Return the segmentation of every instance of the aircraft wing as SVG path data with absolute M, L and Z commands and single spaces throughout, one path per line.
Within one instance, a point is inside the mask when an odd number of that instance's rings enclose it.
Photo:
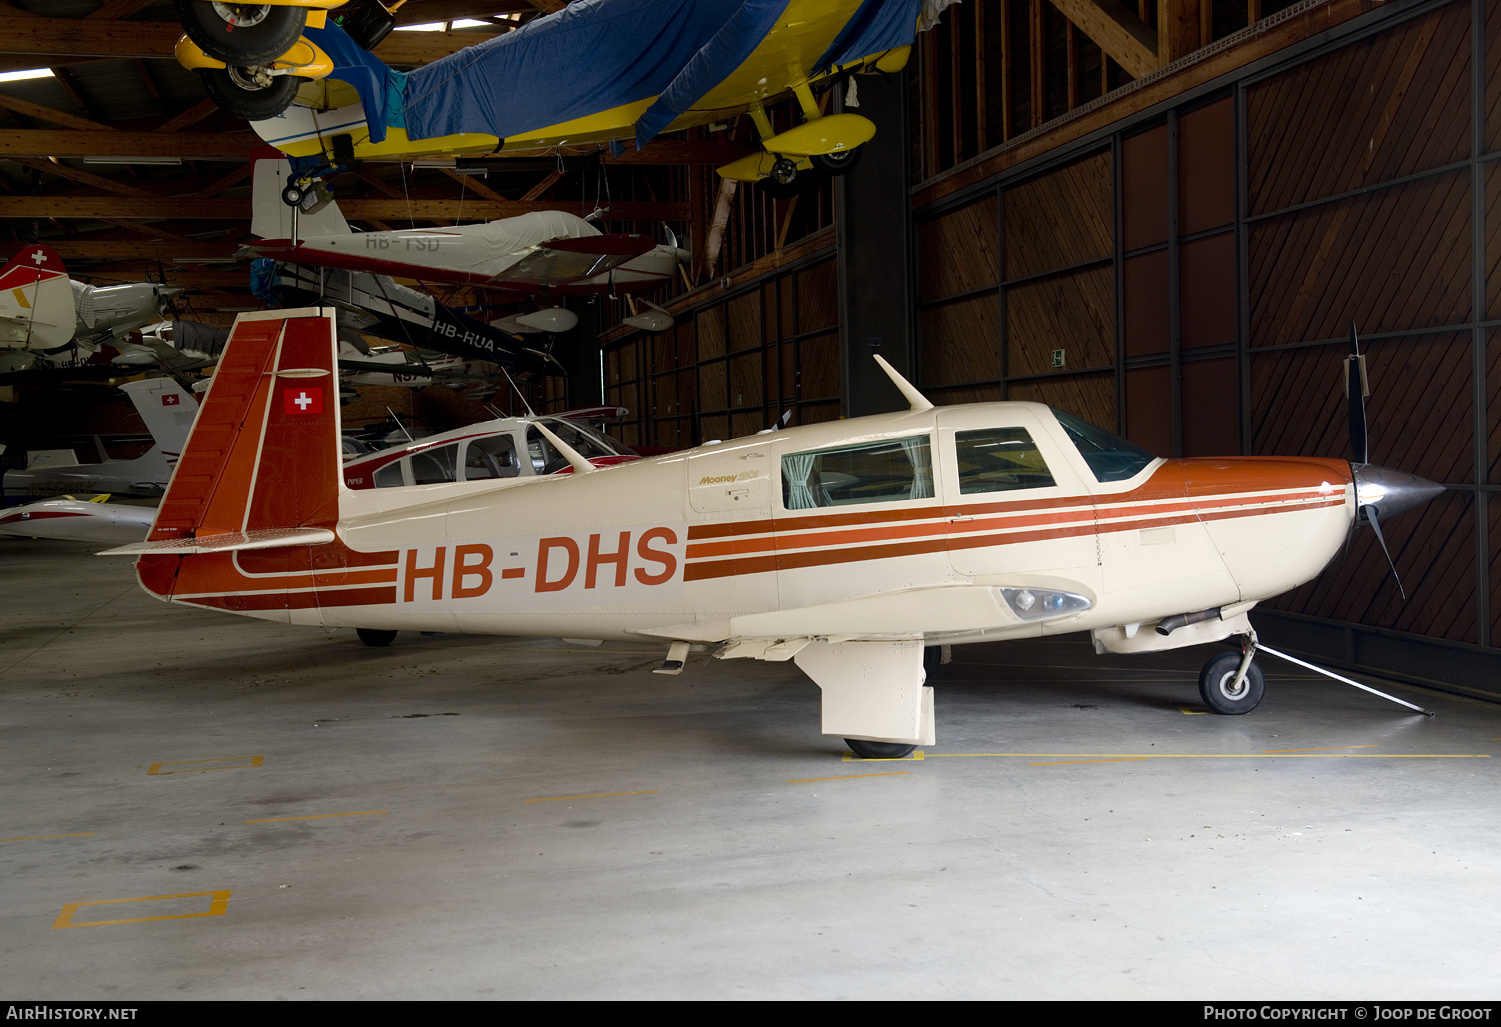
M 509 268 L 493 283 L 502 287 L 520 287 L 530 291 L 543 287 L 565 286 L 583 279 L 599 276 L 652 250 L 655 246 L 649 238 L 634 234 L 608 234 L 581 238 L 557 239 L 532 247 L 520 261 Z

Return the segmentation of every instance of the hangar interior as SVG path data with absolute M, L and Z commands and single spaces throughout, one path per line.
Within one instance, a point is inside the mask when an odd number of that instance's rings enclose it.
M 1318 578 L 1258 606 L 1251 618 L 1265 643 L 1364 680 L 1437 714 L 1424 718 L 1292 665 L 1267 661 L 1267 701 L 1248 717 L 1209 716 L 1194 687 L 1203 647 L 1146 655 L 1096 655 L 1086 634 L 953 647 L 930 673 L 940 737 L 898 761 L 862 761 L 816 730 L 819 690 L 789 662 L 719 661 L 697 646 L 680 676 L 658 676 L 660 644 L 403 632 L 394 645 L 152 602 L 126 560 L 96 561 L 92 544 L 0 537 L 0 674 L 9 800 L 0 805 L 6 998 L 1403 998 L 1495 995 L 1491 743 L 1501 737 L 1501 302 L 1501 0 L 969 0 L 934 4 L 901 72 L 841 77 L 813 97 L 824 113 L 856 111 L 877 126 L 854 167 L 776 190 L 717 174 L 758 148 L 751 117 L 738 114 L 615 154 L 592 147 L 363 163 L 328 182 L 345 217 L 362 232 L 451 227 L 542 211 L 605 212 L 601 224 L 685 250 L 676 272 L 652 290 L 560 297 L 578 326 L 546 341 L 558 371 L 485 386 L 358 384 L 345 395 L 343 425 L 451 430 L 499 415 L 619 407 L 608 433 L 646 454 L 903 409 L 907 402 L 872 358 L 879 354 L 935 404 L 1036 400 L 1110 430 L 1161 457 L 1349 456 L 1344 361 L 1353 324 L 1367 358 L 1371 461 L 1441 483 L 1440 497 L 1383 525 L 1400 591 L 1375 532 L 1359 529 Z M 253 162 L 266 145 L 172 58 L 179 5 L 169 0 L 8 0 L 0 9 L 0 253 L 47 245 L 77 281 L 178 285 L 170 314 L 216 329 L 262 308 L 246 262 Z M 39 449 L 136 457 L 152 444 L 141 419 L 111 384 L 108 349 L 57 373 L 7 363 L 0 414 L 8 470 Z M 395 69 L 415 68 L 574 5 L 550 0 L 408 0 L 376 54 Z M 487 319 L 540 306 L 470 284 L 439 287 L 440 301 Z M 765 110 L 777 132 L 800 120 L 790 97 Z M 672 316 L 665 331 L 627 324 L 651 304 Z

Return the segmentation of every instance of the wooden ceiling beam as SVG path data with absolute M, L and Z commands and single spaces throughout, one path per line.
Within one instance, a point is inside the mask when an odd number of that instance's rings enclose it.
M 152 131 L 157 132 L 176 132 L 200 121 L 214 113 L 218 108 L 214 101 L 210 99 L 205 99 L 184 111 L 169 118 Z
M 1158 33 L 1139 17 L 1116 0 L 1050 0 L 1053 4 L 1082 32 L 1134 77 L 1140 78 L 1159 67 Z
M 113 21 L 83 19 L 17 16 L 7 7 L 0 19 L 0 53 L 87 57 L 172 59 L 175 45 L 183 33 L 180 25 L 175 22 Z M 429 63 L 463 48 L 493 37 L 496 33 L 463 30 L 447 32 L 394 32 L 375 49 L 376 55 L 391 65 L 419 65 Z
M 68 195 L 0 197 L 0 218 L 32 218 L 49 217 L 107 220 L 115 219 L 249 220 L 251 213 L 250 199 L 178 197 L 171 198 L 72 194 Z M 452 220 L 460 207 L 457 199 L 377 199 L 357 198 L 338 201 L 346 219 Z M 577 213 L 582 205 L 577 201 L 499 201 L 470 198 L 463 202 L 463 213 L 470 218 L 489 220 L 512 217 L 538 210 L 555 210 Z M 683 202 L 613 201 L 609 221 L 687 220 L 689 206 Z
M 91 20 L 114 20 L 128 18 L 155 0 L 109 0 L 102 6 L 85 17 Z
M 95 132 L 112 133 L 116 130 L 107 125 L 0 92 L 0 107 L 42 121 L 72 129 Z M 71 85 L 59 76 L 58 82 L 63 83 L 65 90 L 71 91 Z
M 46 157 L 127 156 L 176 157 L 186 160 L 225 160 L 241 162 L 249 160 L 254 151 L 266 145 L 251 132 L 205 133 L 121 131 L 98 126 L 93 129 L 70 131 L 30 129 L 0 131 L 0 159 L 18 157 Z M 19 111 L 17 104 L 26 102 L 0 94 L 0 106 Z
M 241 244 L 233 240 L 216 241 L 136 240 L 77 240 L 62 238 L 50 238 L 42 241 L 65 261 L 123 260 L 160 258 L 169 263 L 174 259 L 193 260 L 230 260 Z
M 395 12 L 396 24 L 400 26 L 450 21 L 465 18 L 479 18 L 497 14 L 510 14 L 535 11 L 533 5 L 525 0 L 491 0 L 484 2 L 477 0 L 410 0 Z
M 1200 0 L 1157 0 L 1158 18 L 1158 34 L 1157 56 L 1159 66 L 1164 66 L 1200 47 Z
M 42 171 L 49 174 L 107 191 L 124 195 L 145 197 L 159 195 L 147 189 L 59 163 L 37 158 L 8 158 L 15 163 Z

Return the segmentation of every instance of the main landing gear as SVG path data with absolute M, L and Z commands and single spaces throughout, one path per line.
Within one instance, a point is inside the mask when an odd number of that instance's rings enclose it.
M 366 629 L 356 629 L 357 637 L 364 645 L 372 647 L 385 647 L 390 645 L 397 636 L 398 632 L 394 630 Z

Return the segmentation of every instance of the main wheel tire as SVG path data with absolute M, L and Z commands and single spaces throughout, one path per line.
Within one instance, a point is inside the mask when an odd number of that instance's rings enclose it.
M 248 65 L 267 63 L 287 52 L 302 33 L 306 25 L 307 8 L 267 4 L 210 2 L 206 0 L 175 0 L 180 22 L 188 37 L 208 55 L 229 64 Z
M 851 149 L 822 155 L 813 155 L 809 158 L 815 168 L 835 177 L 846 174 L 858 164 L 863 150 L 862 146 Z
M 397 636 L 398 632 L 394 630 L 366 629 L 355 629 L 360 641 L 367 646 L 374 647 L 385 647 L 390 645 Z
M 1264 694 L 1264 675 L 1261 669 L 1253 660 L 1238 690 L 1234 686 L 1242 657 L 1238 652 L 1224 652 L 1210 659 L 1201 670 L 1199 681 L 1200 694 L 1204 701 L 1216 714 L 1235 715 L 1248 713 L 1260 703 Z
M 233 66 L 226 69 L 205 69 L 198 72 L 204 90 L 220 109 L 234 117 L 250 121 L 261 121 L 276 117 L 291 105 L 304 79 L 291 75 L 273 76 L 263 85 L 257 81 L 253 69 Z
M 845 739 L 847 745 L 856 755 L 866 759 L 900 759 L 910 755 L 917 747 L 912 744 L 874 741 L 855 739 Z

